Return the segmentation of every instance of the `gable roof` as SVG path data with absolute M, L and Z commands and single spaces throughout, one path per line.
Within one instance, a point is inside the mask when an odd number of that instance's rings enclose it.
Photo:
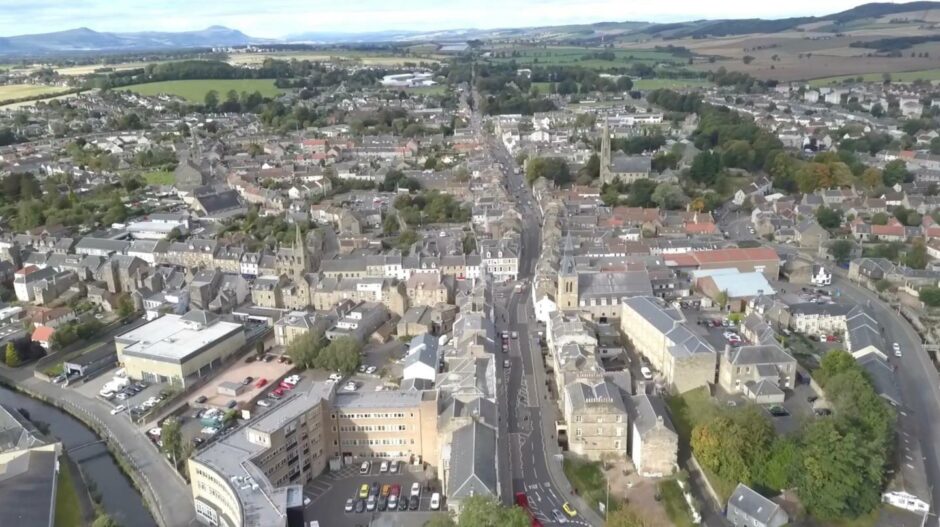
M 498 484 L 496 464 L 497 460 L 496 430 L 479 422 L 474 422 L 455 431 L 451 448 L 450 468 L 448 485 L 450 498 L 465 498 L 473 496 L 496 496 Z

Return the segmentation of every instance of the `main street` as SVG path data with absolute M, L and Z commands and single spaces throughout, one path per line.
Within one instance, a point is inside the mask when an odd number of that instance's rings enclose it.
M 501 369 L 500 409 L 506 417 L 501 451 L 508 450 L 511 463 L 511 493 L 526 492 L 532 511 L 544 525 L 554 525 L 553 511 L 560 510 L 565 502 L 570 502 L 578 511 L 578 516 L 567 521 L 571 525 L 602 525 L 602 520 L 582 499 L 574 494 L 562 468 L 561 450 L 556 441 L 554 422 L 559 418 L 556 406 L 557 395 L 549 392 L 529 287 L 540 254 L 541 242 L 541 213 L 537 208 L 530 189 L 525 184 L 521 173 L 516 173 L 516 164 L 504 146 L 492 137 L 483 135 L 478 95 L 474 93 L 475 103 L 470 125 L 481 139 L 492 161 L 501 166 L 508 192 L 517 204 L 522 223 L 521 250 L 517 283 L 522 284 L 520 292 L 508 287 L 502 297 L 506 302 L 497 302 L 497 330 L 517 333 L 518 338 L 510 340 L 510 353 L 496 357 L 500 365 L 507 356 L 511 367 Z

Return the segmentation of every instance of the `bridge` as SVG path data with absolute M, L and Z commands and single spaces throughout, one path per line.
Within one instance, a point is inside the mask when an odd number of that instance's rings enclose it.
M 86 448 L 94 445 L 106 443 L 106 439 L 97 439 L 76 445 L 66 449 L 67 453 L 71 454 L 75 452 Z

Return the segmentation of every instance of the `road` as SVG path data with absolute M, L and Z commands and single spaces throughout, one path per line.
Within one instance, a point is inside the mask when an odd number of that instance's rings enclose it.
M 569 501 L 578 511 L 578 515 L 568 521 L 567 525 L 600 526 L 604 522 L 577 496 L 573 495 L 572 489 L 564 474 L 561 462 L 561 452 L 554 435 L 554 423 L 557 418 L 556 395 L 549 392 L 545 369 L 537 334 L 538 330 L 528 286 L 516 293 L 512 288 L 501 289 L 504 293 L 497 296 L 497 330 L 515 332 L 519 337 L 510 341 L 510 353 L 498 357 L 499 367 L 507 356 L 511 367 L 502 369 L 500 386 L 500 410 L 506 418 L 501 451 L 510 450 L 512 493 L 527 492 L 532 511 L 544 525 L 555 525 L 552 515 L 554 510 L 561 510 L 564 503 Z M 530 190 L 524 183 L 522 175 L 515 173 L 516 163 L 504 146 L 492 137 L 485 137 L 482 130 L 482 118 L 477 110 L 471 115 L 471 126 L 484 142 L 487 153 L 494 162 L 502 166 L 507 187 L 522 216 L 521 252 L 518 276 L 520 284 L 530 283 L 541 249 L 541 215 Z M 478 93 L 473 96 L 479 102 Z

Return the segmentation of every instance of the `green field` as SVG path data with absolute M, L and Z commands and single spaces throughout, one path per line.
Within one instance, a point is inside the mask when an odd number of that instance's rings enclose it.
M 74 479 L 69 464 L 61 461 L 56 490 L 55 516 L 54 523 L 55 527 L 73 527 L 82 525 L 83 521 L 81 507 Z
M 563 469 L 568 480 L 580 496 L 592 507 L 596 507 L 598 503 L 607 503 L 607 481 L 599 462 L 589 462 L 565 458 L 563 462 Z M 611 511 L 618 510 L 620 506 L 616 499 L 609 503 Z
M 43 95 L 52 95 L 66 91 L 66 88 L 52 86 L 21 84 L 15 84 L 13 85 L 4 85 L 0 86 L 0 101 L 6 101 L 28 97 L 33 97 Z
M 911 82 L 917 80 L 923 80 L 936 81 L 940 80 L 940 69 L 925 70 L 891 73 L 892 82 Z M 849 75 L 829 77 L 811 80 L 809 84 L 816 87 L 829 85 L 834 83 L 838 84 L 847 79 L 855 79 L 860 78 L 865 82 L 881 82 L 883 79 L 883 74 L 879 73 L 870 73 L 862 75 Z
M 267 79 L 207 79 L 205 80 L 182 80 L 148 83 L 130 86 L 123 89 L 147 96 L 153 96 L 161 94 L 167 94 L 181 97 L 195 103 L 203 103 L 207 91 L 216 90 L 219 94 L 220 100 L 224 100 L 228 91 L 233 90 L 239 93 L 259 91 L 265 97 L 274 97 L 284 91 L 274 86 L 274 81 Z
M 606 69 L 614 67 L 628 67 L 632 64 L 640 62 L 652 65 L 658 63 L 685 64 L 685 59 L 664 51 L 620 49 L 610 49 L 564 46 L 555 47 L 512 47 L 493 49 L 494 56 L 487 59 L 494 62 L 505 62 L 514 61 L 520 66 L 555 66 L 564 65 L 579 66 L 592 69 Z M 615 60 L 609 60 L 589 56 L 599 52 L 612 52 Z
M 713 84 L 706 79 L 698 79 L 694 78 L 682 79 L 660 79 L 641 79 L 634 81 L 634 89 L 641 90 L 670 89 L 684 89 L 704 87 L 709 87 Z
M 175 174 L 171 171 L 153 171 L 141 174 L 148 185 L 173 185 L 175 182 Z
M 401 90 L 408 94 L 421 95 L 442 95 L 446 93 L 448 89 L 446 85 L 437 84 L 439 85 L 404 88 Z

